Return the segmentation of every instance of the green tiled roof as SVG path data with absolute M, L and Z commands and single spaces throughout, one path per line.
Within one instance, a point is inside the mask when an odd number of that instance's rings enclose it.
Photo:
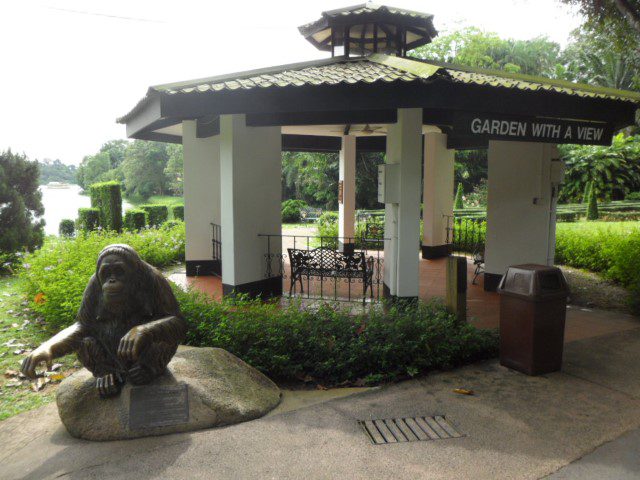
M 401 82 L 419 82 L 432 81 L 436 79 L 447 82 L 478 85 L 496 88 L 515 89 L 525 91 L 545 91 L 581 97 L 609 99 L 640 104 L 640 93 L 581 84 L 498 71 L 492 71 L 379 54 L 373 54 L 365 57 L 347 59 L 343 57 L 277 67 L 151 87 L 146 95 L 134 109 L 118 121 L 125 124 L 153 95 L 165 95 L 211 93 L 257 89 L 348 84 L 367 84 Z
M 347 84 L 404 81 L 410 82 L 419 78 L 417 75 L 382 63 L 372 62 L 365 58 L 357 60 L 343 60 L 328 64 L 316 66 L 309 66 L 297 69 L 290 69 L 284 68 L 280 71 L 235 77 L 236 78 L 207 80 L 189 84 L 174 84 L 157 86 L 152 88 L 168 94 L 202 92 L 216 92 L 224 90 L 231 90 L 278 87 L 314 85 L 336 85 L 342 83 Z

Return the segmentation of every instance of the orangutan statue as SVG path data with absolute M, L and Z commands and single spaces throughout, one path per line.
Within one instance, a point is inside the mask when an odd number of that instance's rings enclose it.
M 96 378 L 96 387 L 101 397 L 117 396 L 126 380 L 136 385 L 145 384 L 162 374 L 186 334 L 186 323 L 180 312 L 177 301 L 167 281 L 158 270 L 142 260 L 134 249 L 127 245 L 115 244 L 103 249 L 98 258 L 96 271 L 89 281 L 84 293 L 82 303 L 74 324 L 60 332 L 32 352 L 22 363 L 22 373 L 33 379 L 36 366 L 42 362 L 49 364 L 57 357 L 76 352 L 80 361 Z

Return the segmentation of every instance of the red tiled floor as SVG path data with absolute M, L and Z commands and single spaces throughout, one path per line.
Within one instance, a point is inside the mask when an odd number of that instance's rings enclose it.
M 567 312 L 565 335 L 565 342 L 573 341 L 632 329 L 640 328 L 640 319 L 622 313 L 585 309 L 577 307 L 568 307 Z M 477 285 L 472 284 L 474 266 L 469 259 L 468 266 L 468 280 L 467 305 L 469 322 L 480 328 L 498 328 L 500 313 L 500 298 L 498 294 L 484 291 L 482 275 L 478 278 Z M 445 296 L 445 259 L 431 260 L 420 259 L 420 298 L 424 300 Z M 190 286 L 211 296 L 218 301 L 222 296 L 222 286 L 221 279 L 217 277 L 186 277 L 184 273 L 174 273 L 168 278 L 183 287 Z M 338 296 L 347 297 L 349 285 L 345 283 L 338 285 L 335 291 Z M 313 294 L 320 294 L 320 282 L 315 281 L 305 285 L 305 292 L 309 287 Z M 362 284 L 354 283 L 351 287 L 354 296 L 361 299 Z M 333 293 L 333 285 L 326 282 L 323 285 L 325 295 Z M 283 279 L 283 290 L 288 293 L 289 279 Z M 288 274 L 288 263 L 285 268 Z
M 482 277 L 480 276 L 476 285 L 471 284 L 474 268 L 473 264 L 469 260 L 468 267 L 468 295 L 467 299 L 468 315 L 472 323 L 481 328 L 497 328 L 499 320 L 499 299 L 497 294 L 484 291 Z M 426 300 L 445 297 L 445 259 L 431 260 L 420 259 L 420 298 Z M 222 295 L 222 286 L 221 279 L 217 277 L 186 277 L 184 273 L 174 273 L 168 278 L 183 287 L 189 286 L 210 295 L 215 299 L 220 299 Z M 335 292 L 337 297 L 344 298 L 348 297 L 349 284 L 345 282 L 339 283 L 336 287 L 332 281 L 325 281 L 322 286 L 324 295 L 332 296 Z M 303 282 L 305 291 L 310 290 L 312 296 L 320 294 L 321 282 L 317 281 Z M 362 283 L 352 283 L 351 288 L 351 294 L 355 301 L 362 298 Z M 282 288 L 285 292 L 289 291 L 289 279 L 284 279 Z M 289 267 L 287 262 L 285 269 L 288 273 Z M 374 286 L 374 295 L 379 294 Z

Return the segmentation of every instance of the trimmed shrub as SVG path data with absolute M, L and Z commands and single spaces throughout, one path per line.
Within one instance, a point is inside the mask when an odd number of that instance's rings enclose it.
M 75 222 L 70 219 L 62 219 L 59 225 L 59 235 L 66 237 L 72 237 L 75 232 Z
M 244 299 L 215 301 L 196 291 L 186 292 L 174 288 L 182 312 L 189 325 L 187 344 L 224 348 L 271 377 L 278 379 L 297 379 L 307 377 L 327 385 L 349 382 L 371 384 L 423 374 L 431 370 L 448 368 L 497 355 L 497 335 L 493 332 L 479 330 L 469 324 L 457 322 L 440 304 L 420 302 L 414 309 L 374 309 L 369 313 L 351 315 L 348 309 L 327 303 L 313 309 L 304 309 L 296 302 L 284 307 L 277 302 L 266 303 Z
M 147 214 L 144 210 L 138 209 L 131 209 L 125 212 L 124 221 L 124 228 L 129 231 L 139 231 L 143 229 L 147 226 Z
M 591 184 L 587 212 L 587 220 L 597 220 L 599 217 L 597 198 L 597 192 L 595 189 L 593 182 Z
M 153 227 L 158 227 L 164 223 L 168 218 L 168 207 L 165 205 L 152 205 L 143 205 L 139 207 L 148 213 L 148 224 Z
M 582 199 L 582 203 L 584 204 L 588 204 L 590 196 L 592 186 L 592 182 L 586 182 L 585 186 Z
M 462 183 L 458 183 L 457 188 L 454 204 L 454 209 L 464 209 L 463 196 L 463 187 Z
M 122 208 L 121 185 L 118 181 L 111 181 L 93 184 L 89 188 L 92 207 L 100 210 L 100 225 L 103 229 L 116 231 L 118 232 L 122 230 Z
M 78 208 L 77 230 L 85 232 L 97 230 L 100 225 L 100 213 L 99 209 L 95 208 Z
M 640 191 L 638 192 L 632 192 L 628 194 L 625 196 L 625 200 L 640 201 Z
M 172 211 L 173 219 L 175 220 L 179 220 L 184 221 L 184 205 L 176 205 L 172 206 Z
M 281 207 L 282 221 L 286 223 L 299 223 L 302 219 L 302 210 L 308 207 L 307 203 L 302 200 L 289 199 L 283 202 Z
M 95 271 L 98 254 L 105 246 L 115 243 L 124 243 L 133 247 L 144 260 L 157 267 L 163 267 L 184 259 L 185 245 L 184 225 L 181 224 L 168 231 L 149 229 L 138 232 L 117 233 L 112 231 L 91 232 L 74 238 L 48 237 L 43 247 L 25 257 L 20 274 L 24 291 L 28 298 L 32 299 L 41 292 L 40 301 L 31 303 L 31 307 L 39 315 L 44 317 L 49 328 L 56 330 L 69 325 L 75 321 L 75 317 L 79 308 L 84 290 L 91 276 Z

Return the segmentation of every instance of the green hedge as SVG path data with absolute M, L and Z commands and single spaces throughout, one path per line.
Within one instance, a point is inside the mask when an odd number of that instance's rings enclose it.
M 90 185 L 89 190 L 90 190 L 91 206 L 100 210 L 100 225 L 104 230 L 122 231 L 122 208 L 121 185 L 118 181 L 110 181 Z
M 53 329 L 57 329 L 67 326 L 73 322 L 80 305 L 83 292 L 91 276 L 95 271 L 98 254 L 107 244 L 124 243 L 133 246 L 144 260 L 157 267 L 163 267 L 184 259 L 185 238 L 184 225 L 180 224 L 167 231 L 148 229 L 139 232 L 127 232 L 119 234 L 112 231 L 93 232 L 73 238 L 48 237 L 42 248 L 26 256 L 20 274 L 22 286 L 29 298 L 33 299 L 39 293 L 44 294 L 44 302 L 32 303 L 31 307 L 46 319 L 47 325 Z
M 75 234 L 75 222 L 70 219 L 62 219 L 59 225 L 59 236 L 70 237 Z
M 100 213 L 99 209 L 95 208 L 78 208 L 77 230 L 85 232 L 97 230 L 100 225 Z
M 481 331 L 466 323 L 460 323 L 440 305 L 419 303 L 415 309 L 398 310 L 392 307 L 386 312 L 376 308 L 370 313 L 352 316 L 347 309 L 326 303 L 315 309 L 303 309 L 296 303 L 284 307 L 277 303 L 242 300 L 213 301 L 204 295 L 196 292 L 186 293 L 175 287 L 182 312 L 189 323 L 188 344 L 224 348 L 275 379 L 300 379 L 308 376 L 326 385 L 353 382 L 373 383 L 418 375 L 436 369 L 449 368 L 476 360 L 495 356 L 497 352 L 497 335 L 489 331 Z
M 126 211 L 124 219 L 124 229 L 131 231 L 139 231 L 145 228 L 148 224 L 147 213 L 146 211 L 139 209 L 131 209 Z
M 164 223 L 168 218 L 168 207 L 165 205 L 152 205 L 143 205 L 139 207 L 148 213 L 148 224 L 153 227 L 158 227 Z
M 172 206 L 172 211 L 173 219 L 175 220 L 179 220 L 184 221 L 184 205 L 176 205 Z

